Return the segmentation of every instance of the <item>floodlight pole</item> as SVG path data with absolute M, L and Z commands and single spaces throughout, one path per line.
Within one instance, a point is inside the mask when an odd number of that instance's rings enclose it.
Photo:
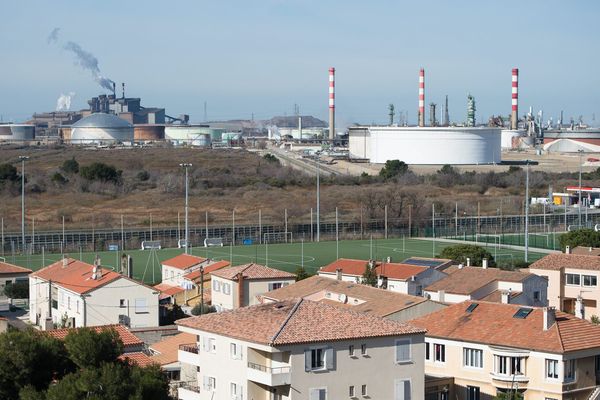
M 24 180 L 25 174 L 25 161 L 30 158 L 27 156 L 19 156 L 19 160 L 21 161 L 22 167 L 21 173 L 22 177 L 21 181 L 21 197 L 22 219 L 21 223 L 22 235 L 22 244 L 23 254 L 25 254 L 26 247 L 25 242 L 25 178 Z
M 188 199 L 188 189 L 189 185 L 188 174 L 188 168 L 193 165 L 190 163 L 180 163 L 179 165 L 185 169 L 185 254 L 189 254 L 189 235 L 188 214 L 188 210 L 189 206 Z
M 525 249 L 524 256 L 525 262 L 528 262 L 528 252 L 529 242 L 528 238 L 529 228 L 528 224 L 529 210 L 529 180 L 530 160 L 526 160 L 526 182 L 525 205 L 525 234 L 524 241 Z
M 579 175 L 578 206 L 578 220 L 579 228 L 581 228 L 582 222 L 581 216 L 582 196 L 581 191 L 582 193 L 582 160 L 583 150 L 579 149 L 581 150 L 578 150 L 579 156 Z
M 317 194 L 316 215 L 316 223 L 317 227 L 316 234 L 316 242 L 320 242 L 320 172 L 319 157 L 317 154 Z

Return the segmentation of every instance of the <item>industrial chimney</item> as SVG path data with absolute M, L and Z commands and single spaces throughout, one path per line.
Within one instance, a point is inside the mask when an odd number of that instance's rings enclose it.
M 512 68 L 512 101 L 511 124 L 511 130 L 518 130 L 518 76 L 519 70 L 516 68 Z
M 329 70 L 329 139 L 333 141 L 335 138 L 335 68 L 331 67 Z
M 418 124 L 420 128 L 425 126 L 425 110 L 424 106 L 425 102 L 424 89 L 425 85 L 424 81 L 424 77 L 425 73 L 422 67 L 419 74 L 419 101 Z

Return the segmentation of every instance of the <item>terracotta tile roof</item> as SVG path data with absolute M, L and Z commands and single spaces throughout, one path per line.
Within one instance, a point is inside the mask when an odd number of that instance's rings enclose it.
M 143 352 L 132 352 L 128 353 L 125 353 L 119 356 L 118 359 L 123 361 L 127 361 L 128 363 L 142 367 L 148 366 L 156 363 L 152 358 Z
M 272 268 L 257 264 L 252 263 L 250 264 L 242 265 L 223 268 L 212 272 L 212 275 L 222 278 L 237 281 L 237 274 L 242 273 L 245 280 L 271 279 L 286 279 L 295 278 L 294 274 L 284 271 Z
M 557 270 L 561 270 L 563 268 L 570 268 L 588 270 L 600 270 L 600 256 L 580 255 L 557 253 L 552 253 L 536 261 L 529 266 L 530 269 Z
M 82 294 L 89 292 L 118 279 L 124 277 L 120 274 L 106 268 L 102 267 L 102 275 L 100 279 L 92 279 L 92 273 L 93 265 L 74 259 L 68 257 L 66 266 L 63 266 L 63 260 L 58 261 L 31 274 L 30 276 L 39 278 L 46 281 L 51 280 L 54 285 L 60 286 L 77 293 Z
M 167 365 L 178 361 L 178 350 L 180 345 L 196 343 L 196 336 L 189 333 L 182 332 L 175 335 L 173 335 L 150 346 L 150 349 L 154 354 L 150 356 L 153 361 L 161 365 Z
M 0 261 L 0 274 L 10 274 L 21 273 L 28 274 L 32 273 L 32 270 L 15 265 Z
M 204 267 L 204 271 L 205 281 L 211 272 L 227 267 L 230 265 L 229 261 L 222 260 L 224 261 L 218 261 L 214 263 L 208 265 Z M 197 269 L 183 276 L 185 278 L 189 280 L 194 281 L 200 278 L 201 274 L 201 269 Z
M 260 297 L 267 299 L 278 301 L 290 298 L 304 298 L 314 301 L 321 301 L 344 308 L 349 307 L 352 311 L 368 313 L 382 317 L 389 315 L 423 302 L 427 301 L 427 299 L 359 284 L 355 284 L 321 276 L 313 276 L 308 278 L 264 294 Z M 346 303 L 338 301 L 339 294 L 347 295 Z M 359 300 L 355 304 L 354 299 Z
M 176 295 L 176 294 L 184 291 L 183 287 L 168 285 L 170 284 L 161 283 L 154 286 L 154 289 L 160 291 L 159 300 Z
M 583 255 L 600 256 L 600 248 L 589 247 L 577 246 L 571 250 L 571 254 L 579 255 Z
M 178 325 L 252 342 L 273 346 L 305 343 L 326 342 L 359 338 L 365 338 L 424 333 L 425 331 L 408 324 L 381 318 L 364 313 L 360 313 L 322 303 L 299 299 L 289 299 L 283 301 L 257 305 L 241 308 L 234 310 L 183 319 L 176 321 Z
M 447 293 L 468 295 L 481 288 L 495 281 L 514 282 L 521 282 L 534 274 L 517 271 L 508 271 L 495 268 L 467 267 L 460 269 L 456 269 L 446 277 L 426 287 L 425 290 L 435 292 L 443 290 Z
M 204 262 L 208 259 L 202 257 L 186 254 L 181 254 L 177 256 L 166 260 L 161 263 L 161 264 L 166 266 L 184 270 Z
M 510 304 L 506 304 L 477 301 L 465 301 L 410 321 L 414 325 L 428 330 L 427 336 L 431 337 L 451 339 L 466 342 L 472 342 L 554 353 L 563 353 L 587 349 L 600 348 L 600 326 L 594 325 L 588 321 L 563 312 L 556 312 L 556 322 L 547 330 L 543 331 L 543 309 Z M 532 312 L 524 319 L 512 317 L 521 308 L 531 308 Z M 473 303 L 478 303 L 477 307 L 470 313 L 465 310 Z
M 502 302 L 502 290 L 496 290 L 477 300 L 492 302 L 496 302 L 498 303 Z M 511 296 L 509 298 L 514 299 L 522 294 L 522 292 L 515 291 L 511 291 Z
M 117 332 L 125 348 L 136 347 L 141 347 L 144 345 L 143 341 L 136 336 L 131 332 L 123 325 L 114 324 L 112 325 L 95 326 L 90 328 L 98 332 L 113 329 Z M 69 333 L 80 328 L 63 328 L 48 331 L 44 331 L 49 335 L 60 340 L 64 340 Z
M 397 263 L 388 263 L 376 262 L 376 271 L 378 275 L 382 275 L 388 277 L 389 279 L 406 280 L 424 271 L 428 270 L 428 267 Z M 364 273 L 369 260 L 346 259 L 341 258 L 323 267 L 319 271 L 318 273 L 335 274 L 337 269 L 341 269 L 344 275 L 362 276 Z

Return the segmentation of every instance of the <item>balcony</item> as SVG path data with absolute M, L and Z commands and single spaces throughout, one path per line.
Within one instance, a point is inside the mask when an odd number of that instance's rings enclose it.
M 178 393 L 178 399 L 183 400 L 200 400 L 201 398 L 200 391 L 200 387 L 194 382 L 181 382 L 177 384 L 178 388 L 177 387 Z
M 247 379 L 264 385 L 273 387 L 274 386 L 289 385 L 291 382 L 291 369 L 289 366 L 275 367 L 270 367 L 258 364 L 252 362 L 248 362 Z
M 502 374 L 494 372 L 491 372 L 490 375 L 492 379 L 494 384 L 497 386 L 505 387 L 505 382 L 514 382 L 519 384 L 519 387 L 522 387 L 528 383 L 529 377 L 523 374 L 509 375 L 511 374 Z M 501 384 L 493 381 L 498 381 L 502 382 Z
M 200 366 L 199 349 L 196 343 L 186 344 L 179 345 L 178 355 L 178 359 L 180 362 L 196 366 Z

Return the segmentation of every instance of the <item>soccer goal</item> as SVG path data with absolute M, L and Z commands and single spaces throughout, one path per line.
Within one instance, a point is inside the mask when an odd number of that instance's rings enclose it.
M 143 250 L 150 249 L 161 249 L 161 242 L 159 241 L 142 241 L 141 245 L 141 249 Z
M 264 233 L 263 236 L 263 243 L 273 244 L 274 243 L 293 243 L 293 239 L 292 232 L 273 232 L 271 233 Z
M 223 247 L 223 239 L 221 238 L 205 238 L 204 241 L 204 247 Z

